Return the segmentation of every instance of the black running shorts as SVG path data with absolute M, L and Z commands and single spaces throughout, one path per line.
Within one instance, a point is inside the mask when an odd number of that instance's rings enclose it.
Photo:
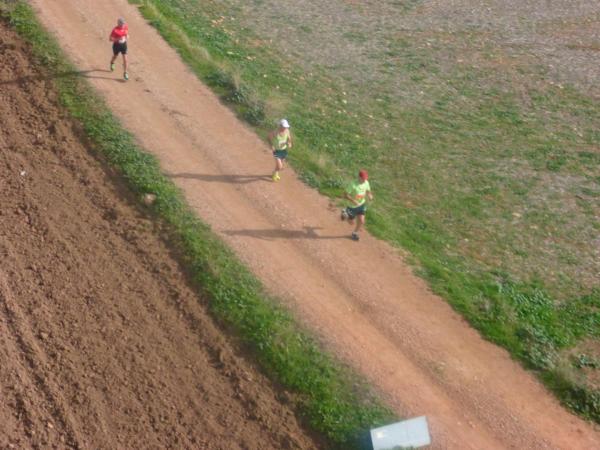
M 361 205 L 356 207 L 347 207 L 345 211 L 348 215 L 349 219 L 353 219 L 357 216 L 361 215 L 365 215 L 367 207 L 366 202 Z
M 127 54 L 127 42 L 121 43 L 117 42 L 113 42 L 113 54 L 115 55 L 119 55 L 117 54 L 121 53 L 125 55 Z

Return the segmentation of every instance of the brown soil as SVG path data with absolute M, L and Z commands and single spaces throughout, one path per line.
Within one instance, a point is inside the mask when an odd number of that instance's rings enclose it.
M 400 416 L 428 415 L 435 448 L 502 448 L 535 449 L 548 448 L 581 449 L 600 448 L 600 433 L 591 425 L 565 411 L 532 375 L 526 372 L 502 350 L 482 339 L 441 299 L 431 293 L 422 281 L 413 275 L 396 252 L 387 245 L 366 235 L 359 243 L 349 241 L 347 226 L 339 222 L 338 214 L 325 199 L 299 181 L 291 170 L 284 171 L 281 183 L 274 184 L 265 179 L 273 162 L 263 142 L 239 121 L 188 70 L 173 51 L 125 0 L 32 0 L 44 24 L 54 32 L 70 56 L 88 76 L 126 126 L 137 136 L 141 144 L 158 157 L 165 171 L 183 191 L 191 205 L 308 327 L 321 336 L 326 346 L 366 376 L 381 391 Z M 131 33 L 131 80 L 127 84 L 105 72 L 110 53 L 106 35 L 118 15 L 128 17 Z
M 126 195 L 77 138 L 57 104 L 51 87 L 31 65 L 23 46 L 2 23 L 0 36 L 0 229 L 0 448 L 150 448 L 255 449 L 314 448 L 318 445 L 301 427 L 280 393 L 221 335 L 154 229 L 156 225 L 123 199 Z

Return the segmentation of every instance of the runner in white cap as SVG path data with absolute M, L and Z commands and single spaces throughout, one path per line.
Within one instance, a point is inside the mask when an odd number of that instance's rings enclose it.
M 284 162 L 288 155 L 288 151 L 292 146 L 292 139 L 289 122 L 285 119 L 280 119 L 278 129 L 269 134 L 269 139 L 275 160 L 276 164 L 272 176 L 273 181 L 276 182 L 280 180 L 279 171 L 283 170 Z
M 128 71 L 127 48 L 128 39 L 129 37 L 128 26 L 124 18 L 119 18 L 116 27 L 112 31 L 109 37 L 109 41 L 113 42 L 113 56 L 110 63 L 110 70 L 114 72 L 115 66 L 115 62 L 120 52 L 123 56 L 124 76 L 125 81 L 129 79 Z

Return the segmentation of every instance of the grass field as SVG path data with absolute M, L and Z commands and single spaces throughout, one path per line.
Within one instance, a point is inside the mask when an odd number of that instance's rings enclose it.
M 107 107 L 65 58 L 55 41 L 39 25 L 31 8 L 24 2 L 5 2 L 0 0 L 0 18 L 8 21 L 31 46 L 33 54 L 55 82 L 62 103 L 69 114 L 79 125 L 97 156 L 121 175 L 141 203 L 144 193 L 156 193 L 156 202 L 145 208 L 160 222 L 162 230 L 192 278 L 214 317 L 231 334 L 238 337 L 272 379 L 290 393 L 288 401 L 292 401 L 306 423 L 328 439 L 333 449 L 367 448 L 368 428 L 391 421 L 395 417 L 375 396 L 369 387 L 354 373 L 323 352 L 317 342 L 304 332 L 284 310 L 266 294 L 262 286 L 213 233 L 191 212 L 177 188 L 162 174 L 156 160 L 137 146 L 132 136 L 122 128 Z
M 268 0 L 241 1 L 231 0 L 132 0 L 204 81 L 263 135 L 281 116 L 290 119 L 297 142 L 291 160 L 305 181 L 331 197 L 338 197 L 344 184 L 360 166 L 370 169 L 377 200 L 370 211 L 368 228 L 373 234 L 406 250 L 417 271 L 487 338 L 507 348 L 533 370 L 574 410 L 600 422 L 600 107 L 596 73 L 589 61 L 597 43 L 600 16 L 585 2 L 565 2 L 551 10 L 536 7 L 536 2 L 491 2 L 487 11 L 464 0 L 452 12 L 429 7 L 418 0 L 369 2 L 328 2 L 302 1 L 284 5 Z

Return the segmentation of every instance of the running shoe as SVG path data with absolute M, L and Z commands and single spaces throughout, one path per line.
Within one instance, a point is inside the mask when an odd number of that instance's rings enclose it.
M 127 72 L 124 72 L 124 80 L 127 80 L 125 81 L 129 80 L 129 76 Z
M 112 73 L 115 69 L 115 63 L 111 63 L 110 66 L 110 70 Z
M 275 183 L 276 182 L 280 180 L 280 176 L 276 173 L 274 175 L 273 173 L 272 179 Z
M 353 232 L 351 236 L 351 239 L 354 241 L 359 241 L 359 235 L 355 232 Z

